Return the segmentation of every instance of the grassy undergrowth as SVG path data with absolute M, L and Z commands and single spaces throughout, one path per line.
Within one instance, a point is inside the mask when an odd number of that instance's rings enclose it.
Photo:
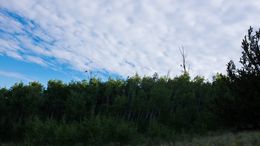
M 253 132 L 249 132 L 231 133 L 227 133 L 220 135 L 210 136 L 202 137 L 198 137 L 187 140 L 176 142 L 175 143 L 162 145 L 163 146 L 170 146 L 168 145 L 177 146 L 260 146 L 260 131 L 257 131 Z
M 179 140 L 178 142 L 163 144 L 154 143 L 148 142 L 145 144 L 139 146 L 154 146 L 152 145 L 159 146 L 260 146 L 260 131 L 255 131 L 253 132 L 245 132 L 235 133 L 215 134 L 209 136 L 205 136 L 190 138 L 190 136 L 186 136 L 186 140 L 184 135 L 182 138 L 180 138 L 184 140 Z M 25 144 L 0 144 L 2 146 L 14 146 L 18 145 L 25 146 L 31 146 L 34 144 L 27 143 Z M 76 146 L 82 146 L 84 145 L 79 143 L 77 144 L 73 144 Z M 109 146 L 114 146 L 114 144 L 110 144 Z

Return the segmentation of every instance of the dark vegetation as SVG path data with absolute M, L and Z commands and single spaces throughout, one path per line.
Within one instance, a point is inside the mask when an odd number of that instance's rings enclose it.
M 174 78 L 160 77 L 156 73 L 151 77 L 141 77 L 137 75 L 130 77 L 125 80 L 118 80 L 110 79 L 104 83 L 94 77 L 88 81 L 72 82 L 66 84 L 61 81 L 53 80 L 49 81 L 46 89 L 39 82 L 33 82 L 26 85 L 22 83 L 17 83 L 8 89 L 4 88 L 0 89 L 0 139 L 2 143 L 26 144 L 39 145 L 100 145 L 109 144 L 113 145 L 138 144 L 157 144 L 163 142 L 172 142 L 186 135 L 201 135 L 216 131 L 223 131 L 221 130 L 236 132 L 246 130 L 258 130 L 260 127 L 260 53 L 259 46 L 260 30 L 254 33 L 252 28 L 250 28 L 242 43 L 243 52 L 240 61 L 243 67 L 237 70 L 232 60 L 227 64 L 227 75 L 218 74 L 214 77 L 212 82 L 205 81 L 203 77 L 198 76 L 192 79 L 186 71 L 180 76 Z

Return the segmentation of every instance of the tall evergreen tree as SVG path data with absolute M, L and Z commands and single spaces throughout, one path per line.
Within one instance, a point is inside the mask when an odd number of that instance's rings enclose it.
M 236 128 L 243 129 L 253 129 L 260 128 L 260 52 L 259 45 L 260 33 L 260 29 L 254 33 L 252 27 L 250 27 L 247 34 L 242 41 L 242 55 L 240 59 L 240 64 L 241 62 L 243 68 L 237 69 L 233 61 L 230 61 L 227 66 L 228 77 L 229 76 L 231 80 L 231 87 L 235 95 L 232 106 L 232 112 L 228 113 L 231 117 L 235 117 L 231 120 L 236 120 Z

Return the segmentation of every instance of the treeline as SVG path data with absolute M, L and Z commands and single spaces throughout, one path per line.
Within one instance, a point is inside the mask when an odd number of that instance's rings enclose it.
M 199 133 L 220 128 L 217 118 L 212 112 L 211 109 L 214 99 L 223 94 L 231 94 L 227 87 L 227 85 L 220 76 L 212 83 L 204 82 L 203 78 L 199 77 L 192 79 L 186 74 L 172 79 L 155 76 L 142 78 L 137 75 L 126 80 L 109 80 L 106 82 L 102 82 L 96 79 L 91 79 L 90 81 L 72 82 L 66 85 L 60 81 L 49 81 L 46 89 L 39 83 L 33 82 L 28 85 L 21 83 L 16 84 L 8 90 L 4 88 L 0 90 L 1 131 L 0 132 L 2 141 L 15 141 L 19 142 L 25 140 L 45 145 L 50 143 L 59 144 L 69 144 L 78 142 L 92 145 L 112 142 L 128 143 L 137 140 L 141 137 L 148 137 L 152 140 L 171 139 L 173 135 L 183 133 Z M 222 87 L 227 91 L 223 92 Z
M 94 77 L 88 81 L 72 82 L 66 84 L 61 81 L 53 80 L 49 81 L 46 88 L 38 82 L 32 82 L 27 85 L 19 82 L 8 89 L 4 88 L 0 89 L 0 139 L 2 143 L 26 144 L 39 145 L 102 145 L 106 144 L 117 145 L 145 143 L 149 142 L 151 144 L 176 140 L 181 135 L 204 134 L 211 131 L 228 130 L 234 131 L 247 130 L 255 130 L 260 128 L 260 54 L 258 42 L 260 36 L 258 31 L 253 36 L 251 27 L 248 34 L 244 39 L 242 43 L 243 50 L 241 59 L 242 69 L 237 69 L 232 61 L 228 63 L 227 71 L 227 75 L 218 74 L 214 77 L 212 82 L 205 81 L 203 77 L 198 76 L 192 79 L 187 72 L 182 75 L 174 78 L 160 77 L 156 73 L 151 77 L 141 77 L 137 75 L 130 77 L 125 80 L 118 80 L 110 79 L 106 82 L 102 82 Z

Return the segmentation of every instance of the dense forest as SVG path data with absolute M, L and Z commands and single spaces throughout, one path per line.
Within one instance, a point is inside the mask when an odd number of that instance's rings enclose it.
M 260 52 L 259 47 L 260 31 L 254 32 L 251 27 L 242 42 L 242 55 L 240 59 L 241 68 L 236 68 L 234 62 L 230 61 L 227 65 L 227 74 L 216 74 L 210 82 L 199 76 L 191 78 L 188 72 L 174 78 L 170 78 L 167 76 L 160 76 L 155 73 L 152 77 L 147 76 L 141 77 L 136 75 L 123 80 L 117 79 L 109 79 L 105 82 L 95 78 L 88 80 L 66 83 L 56 80 L 49 80 L 47 87 L 37 82 L 32 82 L 28 84 L 17 83 L 10 88 L 0 88 L 0 142 L 5 143 L 40 145 L 103 145 L 107 144 L 114 145 L 123 145 L 128 144 L 133 145 L 145 143 L 156 144 L 163 142 L 174 141 L 186 135 L 202 135 L 210 132 L 227 131 L 235 132 L 249 130 L 258 130 L 260 127 Z

